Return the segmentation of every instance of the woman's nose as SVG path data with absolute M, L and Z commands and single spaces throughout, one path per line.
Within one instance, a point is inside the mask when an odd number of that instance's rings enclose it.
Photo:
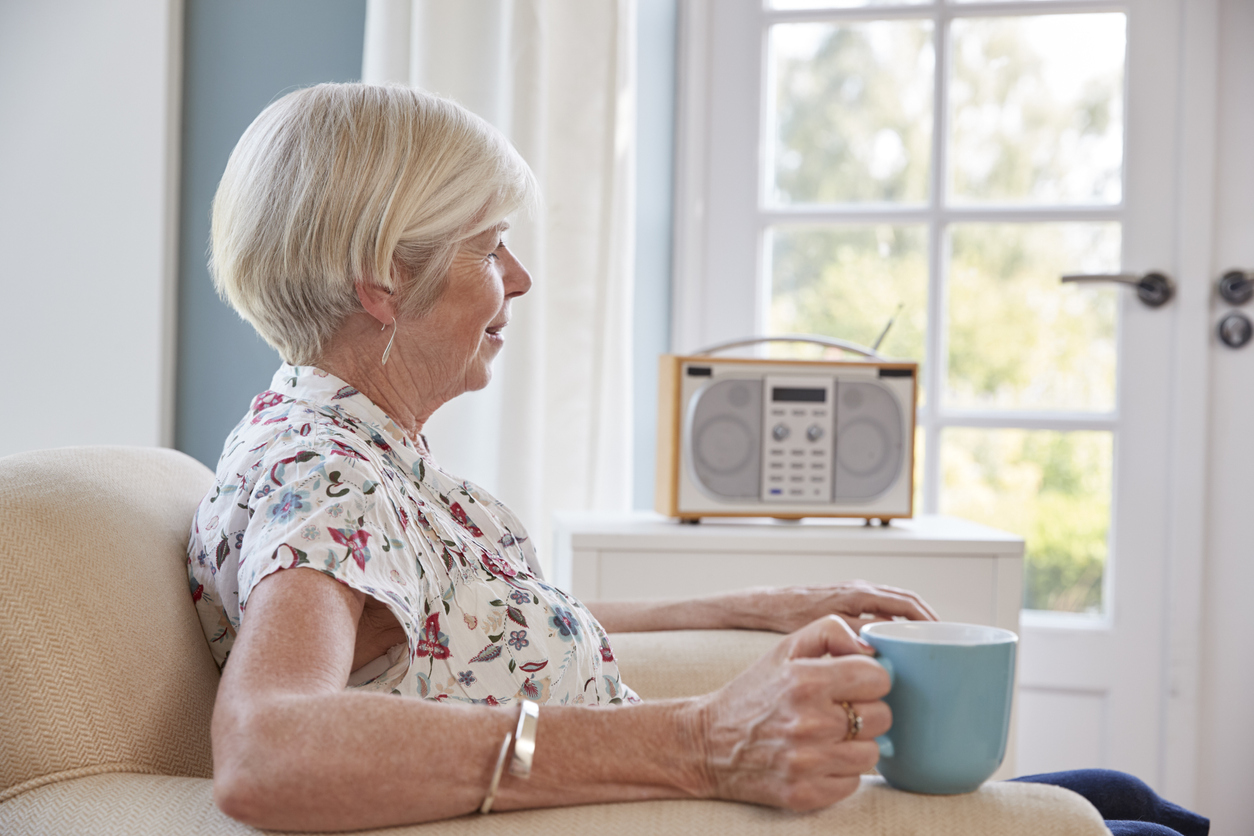
M 531 276 L 525 267 L 510 250 L 506 249 L 502 260 L 504 269 L 502 278 L 505 294 L 507 298 L 524 295 L 531 287 L 532 282 Z

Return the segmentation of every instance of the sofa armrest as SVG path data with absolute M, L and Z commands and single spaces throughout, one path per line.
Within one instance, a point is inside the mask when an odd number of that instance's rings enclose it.
M 753 805 L 715 801 L 651 801 L 476 815 L 440 822 L 370 831 L 377 836 L 536 836 L 640 836 L 644 834 L 680 834 L 692 836 L 952 836 L 1110 836 L 1096 810 L 1083 797 L 1054 786 L 1017 783 L 990 783 L 971 794 L 945 797 L 914 795 L 890 789 L 877 777 L 864 777 L 859 792 L 838 804 L 816 813 L 794 814 Z M 114 773 L 90 776 L 37 787 L 0 804 L 0 832 L 30 836 L 65 836 L 254 836 L 262 832 L 228 818 L 214 805 L 210 779 Z

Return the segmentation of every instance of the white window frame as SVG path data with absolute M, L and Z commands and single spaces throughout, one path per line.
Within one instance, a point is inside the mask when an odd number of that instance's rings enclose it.
M 946 229 L 952 224 L 974 222 L 1113 222 L 1124 223 L 1126 186 L 1121 184 L 1121 201 L 1115 204 L 1037 207 L 987 205 L 946 207 L 948 22 L 959 17 L 1005 17 L 1082 12 L 1127 12 L 1126 5 L 1098 0 L 1051 0 L 1047 2 L 947 3 L 797 11 L 767 9 L 754 0 L 686 0 L 681 5 L 674 285 L 672 345 L 681 353 L 724 339 L 766 333 L 770 291 L 763 240 L 768 227 L 781 221 L 922 224 L 928 228 L 928 313 L 926 394 L 916 421 L 925 437 L 921 512 L 933 515 L 940 507 L 940 433 L 949 427 L 1067 431 L 1090 430 L 1117 433 L 1118 411 L 1077 411 L 954 409 L 943 404 L 942 393 L 947 375 L 945 296 Z M 765 116 L 771 103 L 765 55 L 769 25 L 784 22 L 878 20 L 886 19 L 932 19 L 936 58 L 930 191 L 926 204 L 916 207 L 878 204 L 822 207 L 768 207 L 765 192 L 771 141 Z M 759 165 L 752 181 L 729 182 L 715 172 L 734 165 L 711 154 L 708 138 L 716 133 L 734 136 L 738 161 L 752 153 Z M 751 26 L 760 29 L 758 54 L 742 65 L 712 66 L 711 39 L 728 35 L 745 39 Z M 735 86 L 754 94 L 737 98 L 719 94 Z M 712 90 L 709 79 L 716 74 L 730 82 Z M 756 153 L 746 150 L 745 143 L 757 144 Z

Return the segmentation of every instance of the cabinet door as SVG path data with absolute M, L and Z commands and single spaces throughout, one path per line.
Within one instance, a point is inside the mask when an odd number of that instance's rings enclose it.
M 1014 572 L 1019 561 L 1012 559 L 1004 563 L 996 558 L 925 555 L 843 555 L 788 553 L 739 553 L 632 551 L 605 550 L 578 554 L 574 575 L 573 594 L 591 600 L 644 600 L 679 599 L 757 586 L 821 584 L 853 579 L 909 588 L 918 592 L 947 620 L 1017 628 L 1017 587 L 1017 576 L 999 581 L 999 573 Z M 1006 625 L 1006 612 L 999 610 L 999 589 L 1011 589 L 1011 623 Z

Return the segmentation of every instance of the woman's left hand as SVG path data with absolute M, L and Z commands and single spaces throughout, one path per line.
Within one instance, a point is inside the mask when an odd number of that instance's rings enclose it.
M 938 620 L 937 614 L 920 596 L 909 590 L 854 580 L 825 585 L 751 588 L 694 599 L 665 601 L 599 601 L 586 604 L 607 632 L 622 632 L 697 629 L 748 629 L 791 633 L 820 618 L 830 615 L 840 616 L 857 634 L 863 624 L 900 617 L 911 620 Z
M 901 617 L 911 620 L 938 620 L 937 614 L 920 596 L 909 590 L 856 580 L 820 586 L 805 586 L 753 588 L 717 596 L 732 627 L 790 633 L 823 616 L 838 615 L 857 633 L 862 625 Z

